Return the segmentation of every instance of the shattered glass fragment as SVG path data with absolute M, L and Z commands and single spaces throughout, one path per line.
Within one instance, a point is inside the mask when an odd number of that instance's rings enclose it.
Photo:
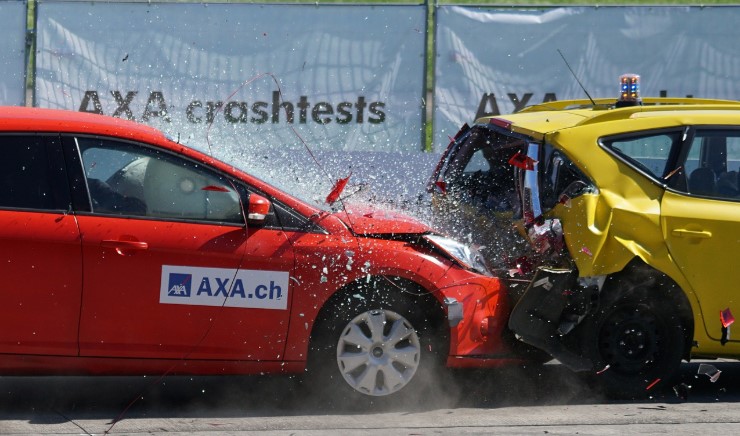
M 712 383 L 715 383 L 718 379 L 721 373 L 721 371 L 711 364 L 707 364 L 701 363 L 699 366 L 697 374 L 707 375 Z

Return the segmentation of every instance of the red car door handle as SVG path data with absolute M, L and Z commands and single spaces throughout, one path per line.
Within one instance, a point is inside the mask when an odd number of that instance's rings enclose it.
M 148 249 L 148 244 L 145 242 L 136 241 L 114 240 L 103 240 L 100 245 L 105 248 L 112 248 L 118 250 L 144 250 Z

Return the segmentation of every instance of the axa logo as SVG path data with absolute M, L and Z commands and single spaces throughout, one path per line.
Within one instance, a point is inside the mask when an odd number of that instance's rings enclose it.
M 190 298 L 191 292 L 192 275 L 190 274 L 171 273 L 169 276 L 168 295 L 169 296 Z
M 289 271 L 250 270 L 242 269 L 163 265 L 162 268 L 160 294 L 160 303 L 169 304 L 207 306 L 217 306 L 287 310 L 289 291 Z
M 269 285 L 263 284 L 259 284 L 255 286 L 246 288 L 243 280 L 238 278 L 231 283 L 229 278 L 209 277 L 202 277 L 197 293 L 198 296 L 234 298 L 250 299 L 254 298 L 262 300 L 265 299 L 281 299 L 283 295 L 282 287 L 276 284 L 275 281 L 270 281 Z

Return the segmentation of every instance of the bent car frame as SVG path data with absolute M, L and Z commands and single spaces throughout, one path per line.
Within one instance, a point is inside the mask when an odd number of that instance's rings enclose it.
M 0 207 L 0 373 L 6 375 L 89 374 L 221 374 L 304 373 L 323 387 L 328 384 L 345 393 L 378 396 L 393 394 L 418 379 L 414 374 L 427 367 L 492 367 L 508 361 L 512 356 L 502 337 L 509 306 L 499 283 L 471 250 L 412 219 L 386 211 L 322 208 L 297 198 L 241 170 L 170 139 L 156 129 L 116 118 L 60 110 L 0 107 L 0 176 L 3 180 Z
M 740 255 L 740 198 L 737 185 L 740 162 L 740 102 L 708 99 L 639 98 L 639 76 L 623 76 L 624 93 L 620 99 L 557 101 L 529 107 L 517 113 L 480 119 L 472 126 L 465 125 L 450 144 L 428 185 L 439 222 L 485 246 L 481 251 L 508 286 L 515 303 L 508 325 L 518 338 L 545 351 L 574 370 L 598 373 L 596 379 L 614 396 L 638 396 L 655 387 L 667 384 L 684 358 L 740 357 L 740 340 L 729 333 L 740 303 L 735 293 L 740 276 L 734 262 Z

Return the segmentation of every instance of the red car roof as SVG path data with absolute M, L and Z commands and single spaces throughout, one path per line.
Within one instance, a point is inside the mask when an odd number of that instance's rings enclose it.
M 72 132 L 118 136 L 158 143 L 166 138 L 162 132 L 154 128 L 128 120 L 90 113 L 63 110 L 10 106 L 0 107 L 0 127 L 3 131 Z
M 135 141 L 156 145 L 188 157 L 199 159 L 249 182 L 257 188 L 271 195 L 278 195 L 281 199 L 308 216 L 318 212 L 317 208 L 297 199 L 291 195 L 261 180 L 254 177 L 231 165 L 185 145 L 174 142 L 158 129 L 132 121 L 104 115 L 66 110 L 12 106 L 0 106 L 0 132 L 22 132 L 26 131 L 37 132 L 78 133 L 125 138 Z

